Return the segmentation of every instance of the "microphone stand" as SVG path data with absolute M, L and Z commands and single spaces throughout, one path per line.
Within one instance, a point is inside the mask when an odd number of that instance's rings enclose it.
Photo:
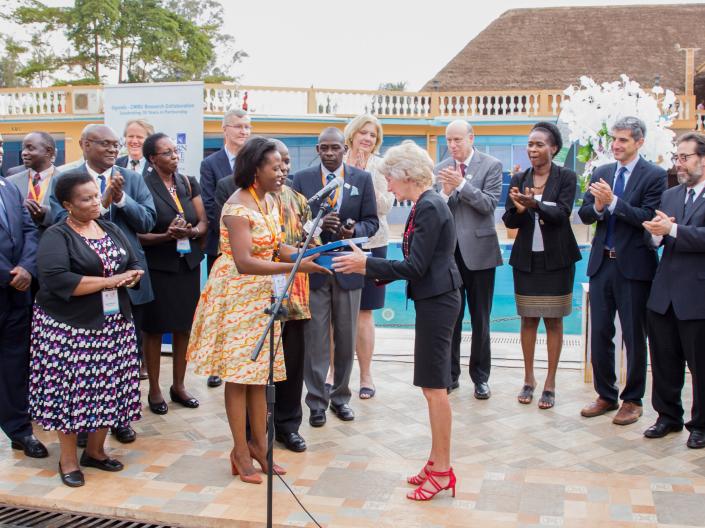
M 267 421 L 267 462 L 268 466 L 267 477 L 267 528 L 272 528 L 273 498 L 273 458 L 274 428 L 274 405 L 276 400 L 274 380 L 275 334 L 274 323 L 278 320 L 282 320 L 286 315 L 286 310 L 282 305 L 285 298 L 292 285 L 301 263 L 304 253 L 308 247 L 323 216 L 333 209 L 327 201 L 323 201 L 320 206 L 319 211 L 306 238 L 303 248 L 299 253 L 292 269 L 289 274 L 284 291 L 278 296 L 272 296 L 272 305 L 265 310 L 266 314 L 270 316 L 266 326 L 256 345 L 251 357 L 251 361 L 256 361 L 261 353 L 267 336 L 269 336 L 269 362 L 268 381 L 266 387 Z

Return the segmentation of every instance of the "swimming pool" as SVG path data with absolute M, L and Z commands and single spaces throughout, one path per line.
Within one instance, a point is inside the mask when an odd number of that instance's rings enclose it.
M 516 307 L 514 298 L 512 269 L 508 264 L 511 249 L 511 245 L 501 245 L 504 264 L 497 268 L 496 274 L 493 307 L 491 314 L 491 331 L 498 332 L 509 332 L 518 333 L 520 329 L 520 320 L 516 312 Z M 386 290 L 385 307 L 374 312 L 376 326 L 385 327 L 413 328 L 415 317 L 413 300 L 407 303 L 405 292 L 406 281 L 396 281 L 387 285 Z M 582 260 L 576 263 L 576 270 L 573 294 L 573 310 L 570 316 L 564 318 L 564 334 L 581 334 L 581 322 L 582 282 L 587 282 L 586 270 L 590 246 L 581 246 Z M 402 260 L 401 243 L 390 243 L 387 258 L 394 260 Z M 470 318 L 466 308 L 465 319 L 463 325 L 463 330 L 470 331 Z M 538 331 L 544 333 L 543 323 Z

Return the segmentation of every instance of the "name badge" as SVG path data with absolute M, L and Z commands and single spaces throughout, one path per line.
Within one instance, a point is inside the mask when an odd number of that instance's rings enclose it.
M 103 309 L 104 315 L 110 315 L 118 313 L 120 308 L 119 306 L 118 289 L 107 289 L 102 291 L 102 297 Z
M 308 233 L 311 233 L 311 231 L 313 227 L 313 222 L 314 221 L 308 220 L 304 226 L 304 230 Z M 319 224 L 316 228 L 316 230 L 313 236 L 316 237 L 320 236 L 321 232 L 322 234 L 322 229 Z
M 183 254 L 187 254 L 191 252 L 190 241 L 188 238 L 177 239 L 176 249 L 178 253 Z
M 272 281 L 274 296 L 278 298 L 279 297 L 286 292 L 287 279 L 287 275 L 283 274 L 272 275 Z M 286 294 L 284 298 L 289 297 Z

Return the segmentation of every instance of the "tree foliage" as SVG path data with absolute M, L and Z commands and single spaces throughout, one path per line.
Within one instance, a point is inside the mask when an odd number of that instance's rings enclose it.
M 63 74 L 70 78 L 57 81 L 62 83 L 75 81 L 102 83 L 111 72 L 116 72 L 118 82 L 182 81 L 212 79 L 233 80 L 232 67 L 248 54 L 236 49 L 234 37 L 222 31 L 224 15 L 222 6 L 214 0 L 75 0 L 71 7 L 51 7 L 38 0 L 20 0 L 20 4 L 9 13 L 8 19 L 33 32 L 27 44 L 5 37 L 7 52 L 0 59 L 0 78 L 3 85 L 45 83 L 50 76 L 56 78 Z M 57 54 L 48 44 L 57 33 L 63 34 L 69 45 L 67 52 Z

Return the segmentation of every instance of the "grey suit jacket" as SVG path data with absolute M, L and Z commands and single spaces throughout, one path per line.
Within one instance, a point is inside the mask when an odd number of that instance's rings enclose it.
M 7 177 L 7 180 L 12 182 L 20 189 L 23 199 L 26 199 L 29 193 L 29 169 L 25 169 L 25 170 Z M 51 208 L 50 197 L 51 183 L 50 181 L 50 186 L 45 193 L 41 201 L 41 205 L 45 208 L 46 213 L 43 222 L 37 226 L 45 229 L 54 223 Z M 61 173 L 55 168 L 52 180 L 61 175 Z
M 476 150 L 466 171 L 466 183 L 460 191 L 453 191 L 447 203 L 453 213 L 459 249 L 466 267 L 470 270 L 492 269 L 503 264 L 495 224 L 494 213 L 501 195 L 502 183 L 502 166 L 500 160 Z M 455 163 L 451 157 L 436 165 L 434 172 L 435 176 L 445 167 L 452 167 Z

